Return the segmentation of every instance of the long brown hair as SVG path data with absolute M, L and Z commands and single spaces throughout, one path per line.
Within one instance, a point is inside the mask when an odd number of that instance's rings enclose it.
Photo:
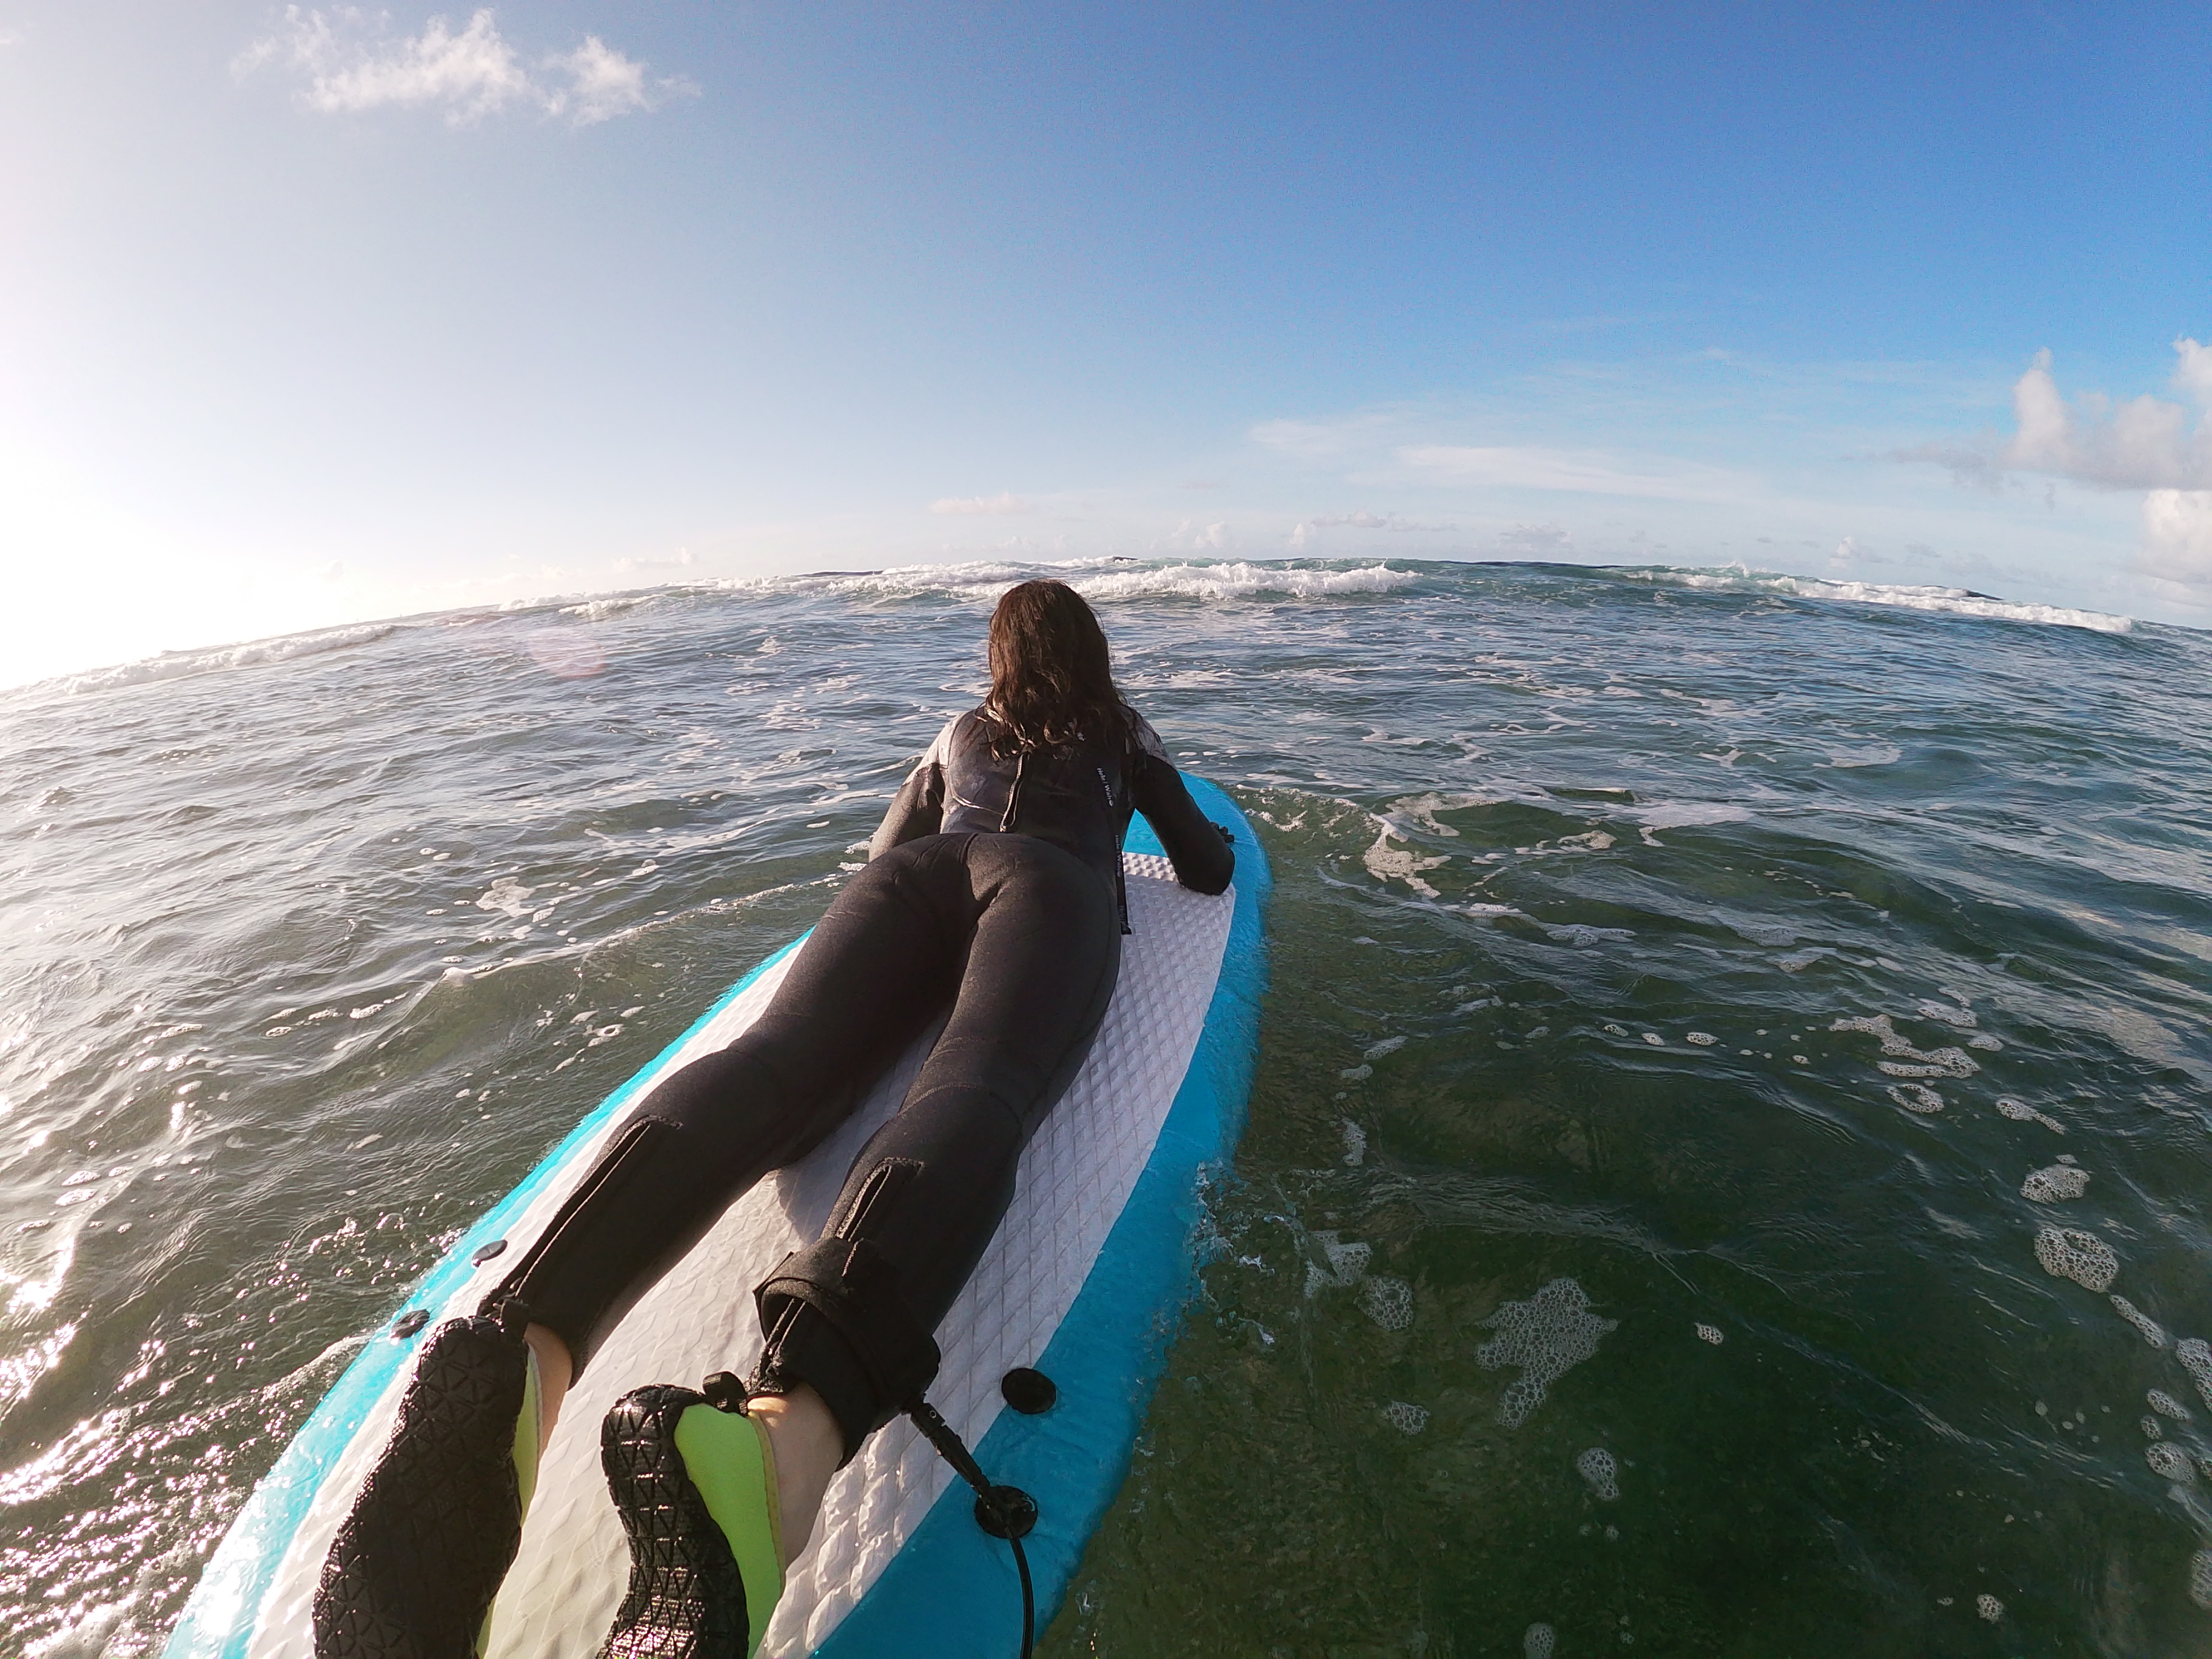
M 1003 744 L 1010 750 L 1036 750 L 1085 740 L 1118 747 L 1130 731 L 1134 715 L 1113 684 L 1107 640 L 1095 614 L 1084 598 L 1058 580 L 1035 580 L 1014 586 L 1000 598 L 988 632 L 991 690 L 987 708 L 1004 729 Z

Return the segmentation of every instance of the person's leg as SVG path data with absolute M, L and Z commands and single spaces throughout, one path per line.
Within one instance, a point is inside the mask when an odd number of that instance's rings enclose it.
M 603 1461 L 633 1549 L 631 1586 L 602 1652 L 614 1659 L 684 1650 L 735 1629 L 734 1601 L 764 1616 L 781 1585 L 738 1565 L 768 1534 L 786 1565 L 805 1547 L 830 1478 L 873 1430 L 912 1401 L 934 1374 L 939 1356 L 929 1334 L 950 1307 L 1005 1213 L 1022 1146 L 1079 1070 L 1110 1000 L 1119 957 L 1119 927 L 1111 892 L 1067 854 L 1025 836 L 968 836 L 959 870 L 936 872 L 973 916 L 973 933 L 951 1018 L 900 1109 L 856 1158 L 823 1240 L 788 1259 L 758 1291 L 768 1349 L 750 1390 L 728 1387 L 712 1401 L 688 1389 L 645 1388 L 620 1401 L 603 1425 Z M 768 1473 L 750 1477 L 765 1496 L 734 1520 L 701 1495 L 747 1444 L 731 1418 L 742 1411 L 755 1426 Z
M 1080 1068 L 1113 994 L 1121 941 L 1112 896 L 1092 873 L 1060 850 L 1027 836 L 974 836 L 967 848 L 968 880 L 978 916 L 952 1013 L 898 1112 L 873 1135 L 854 1161 L 817 1252 L 834 1241 L 860 1247 L 895 1270 L 897 1304 L 922 1333 L 933 1332 L 963 1285 L 1006 1210 L 1022 1148 Z M 800 1301 L 768 1297 L 763 1315 L 791 1327 L 763 1361 L 769 1384 L 785 1371 L 815 1386 L 841 1419 L 848 1457 L 868 1432 L 905 1406 L 857 1366 L 830 1320 L 799 1316 Z
M 946 884 L 933 869 L 957 863 L 957 837 L 908 843 L 855 873 L 798 952 L 773 1000 L 753 1025 L 725 1048 L 691 1062 L 662 1082 L 634 1112 L 619 1140 L 495 1296 L 518 1297 L 533 1322 L 560 1336 L 580 1373 L 603 1339 L 636 1299 L 689 1251 L 735 1199 L 769 1172 L 801 1159 L 848 1116 L 863 1094 L 952 997 L 962 967 L 966 917 L 943 902 Z
M 757 1179 L 812 1150 L 951 995 L 962 960 L 966 918 L 932 902 L 947 884 L 915 874 L 947 854 L 923 840 L 897 849 L 848 882 L 799 953 L 762 1018 L 727 1048 L 681 1067 L 642 1102 L 568 1204 L 473 1319 L 451 1321 L 428 1336 L 391 1443 L 331 1547 L 313 1611 L 320 1659 L 467 1659 L 516 1548 L 536 1463 L 568 1386 L 628 1308 Z

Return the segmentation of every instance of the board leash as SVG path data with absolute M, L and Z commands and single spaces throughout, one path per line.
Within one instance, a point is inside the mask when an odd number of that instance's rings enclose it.
M 961 1437 L 919 1392 L 906 1407 L 907 1413 L 938 1452 L 977 1493 L 974 1510 L 978 1527 L 988 1534 L 1007 1540 L 1012 1549 L 1020 1583 L 1023 1604 L 1022 1632 L 1019 1659 L 1031 1659 L 1034 1634 L 1034 1590 L 1022 1539 L 1033 1529 L 1039 1515 L 1035 1499 L 1017 1486 L 991 1484 Z

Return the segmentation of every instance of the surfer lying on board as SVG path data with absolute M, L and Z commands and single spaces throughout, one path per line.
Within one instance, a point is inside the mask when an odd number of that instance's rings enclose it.
M 476 1316 L 447 1322 L 427 1341 L 389 1443 L 326 1558 L 313 1611 L 319 1659 L 466 1659 L 478 1650 L 563 1394 L 627 1310 L 756 1182 L 817 1148 L 933 1020 L 947 1021 L 902 1103 L 855 1158 L 821 1239 L 787 1257 L 755 1291 L 766 1346 L 752 1379 L 709 1378 L 709 1394 L 659 1384 L 627 1394 L 602 1424 L 602 1460 L 631 1546 L 630 1583 L 603 1650 L 611 1659 L 735 1659 L 755 1650 L 835 1472 L 932 1382 L 940 1361 L 933 1336 L 1010 1203 L 1020 1151 L 1080 1068 L 1112 997 L 1126 924 L 1119 850 L 1133 810 L 1145 813 L 1184 885 L 1212 895 L 1229 886 L 1234 853 L 1195 805 L 1156 735 L 1113 685 L 1105 636 L 1085 600 L 1063 583 L 1037 580 L 1004 594 L 989 624 L 989 700 L 947 725 L 908 779 L 872 842 L 870 861 L 840 890 L 758 1021 L 726 1048 L 677 1070 L 640 1103 L 561 1212 Z

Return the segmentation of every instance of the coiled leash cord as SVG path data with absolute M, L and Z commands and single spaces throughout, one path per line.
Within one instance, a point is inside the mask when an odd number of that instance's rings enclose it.
M 927 1400 L 918 1394 L 906 1408 L 907 1413 L 947 1463 L 977 1492 L 974 1510 L 977 1524 L 988 1535 L 1005 1539 L 1011 1545 L 1019 1578 L 1023 1601 L 1022 1638 L 1019 1659 L 1032 1659 L 1035 1613 L 1033 1583 L 1021 1540 L 1032 1530 L 1039 1516 L 1036 1501 L 1018 1487 L 991 1484 L 959 1436 Z

